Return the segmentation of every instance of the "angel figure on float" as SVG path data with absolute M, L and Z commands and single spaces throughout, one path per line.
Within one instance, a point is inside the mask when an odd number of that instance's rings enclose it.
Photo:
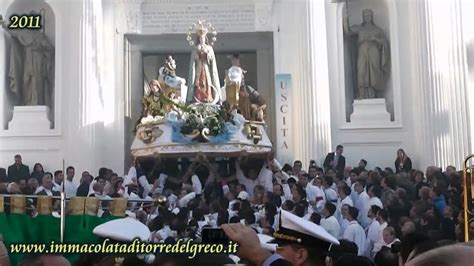
M 175 89 L 178 93 L 176 95 L 178 100 L 183 102 L 186 100 L 188 87 L 187 88 L 185 79 L 177 76 L 176 71 L 176 62 L 172 56 L 168 55 L 165 60 L 164 66 L 159 69 L 159 79 L 158 77 L 159 82 L 170 88 Z M 167 95 L 168 97 L 171 95 Z
M 188 82 L 189 80 L 189 88 L 186 101 L 188 103 L 192 103 L 196 102 L 201 103 L 211 103 L 216 104 L 220 99 L 220 84 L 215 54 L 212 46 L 216 40 L 217 33 L 212 25 L 208 22 L 201 20 L 191 26 L 187 35 L 187 40 L 193 48 L 191 55 Z M 192 38 L 192 30 L 195 30 L 197 37 L 197 43 L 195 44 Z M 211 30 L 212 37 L 211 42 L 209 42 L 207 35 Z

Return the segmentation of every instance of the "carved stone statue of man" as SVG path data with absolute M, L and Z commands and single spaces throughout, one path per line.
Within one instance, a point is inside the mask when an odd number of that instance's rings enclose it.
M 12 30 L 8 32 L 11 38 L 10 66 L 8 74 L 10 79 L 10 89 L 16 98 L 18 104 L 30 106 L 33 105 L 44 105 L 51 106 L 52 100 L 52 94 L 54 83 L 54 47 L 49 41 L 44 32 L 37 30 Z
M 373 11 L 369 9 L 365 9 L 362 13 L 363 19 L 363 23 L 360 25 L 349 26 L 349 17 L 346 16 L 343 24 L 345 33 L 351 35 L 358 35 L 357 77 L 358 99 L 362 99 L 381 98 L 385 88 L 385 84 L 390 72 L 390 56 L 388 40 L 386 38 L 383 30 L 373 22 Z

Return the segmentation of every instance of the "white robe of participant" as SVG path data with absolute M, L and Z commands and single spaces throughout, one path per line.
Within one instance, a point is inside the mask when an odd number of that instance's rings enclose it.
M 366 228 L 370 223 L 368 216 L 368 211 L 370 207 L 368 203 L 369 203 L 369 197 L 365 190 L 360 193 L 358 193 L 357 201 L 354 203 L 355 207 L 359 210 L 359 213 L 357 219 L 360 223 L 360 225 L 364 228 Z
M 53 184 L 52 191 L 59 192 L 61 192 L 62 186 L 61 188 L 61 184 L 59 184 L 53 181 Z
M 193 175 L 191 178 L 192 188 L 193 186 L 193 191 L 198 195 L 202 194 L 202 184 L 198 176 L 197 175 Z
M 343 205 L 347 205 L 346 204 L 352 207 L 353 207 L 353 202 L 349 195 L 347 196 L 343 199 L 339 198 L 336 207 L 336 217 L 338 220 L 341 224 L 343 219 L 341 211 Z
M 339 223 L 336 218 L 337 217 L 331 216 L 326 218 L 321 219 L 321 227 L 322 227 L 330 234 L 337 239 L 341 238 L 340 237 L 341 231 L 341 227 Z
M 254 189 L 256 185 L 260 185 L 264 187 L 266 191 L 270 191 L 270 193 L 273 189 L 273 185 L 272 180 L 273 176 L 273 172 L 268 169 L 267 170 L 266 164 L 264 164 L 258 175 L 258 177 L 254 180 L 251 179 L 246 177 L 240 167 L 238 162 L 236 162 L 236 177 L 239 183 L 245 186 L 247 191 L 251 198 L 252 197 L 254 196 Z
M 309 202 L 313 201 L 316 202 L 316 206 L 312 207 L 314 211 L 320 214 L 322 211 L 324 207 L 326 200 L 326 198 L 324 192 L 318 187 L 308 183 L 305 188 L 307 196 L 307 201 Z
M 348 226 L 344 232 L 343 239 L 356 243 L 358 247 L 358 255 L 360 256 L 364 254 L 366 243 L 366 237 L 364 229 L 359 225 L 357 221 L 351 221 Z
M 161 173 L 158 179 L 158 182 L 159 184 L 156 192 L 161 194 L 162 193 L 163 193 L 165 183 L 168 176 L 169 175 L 167 175 L 163 173 Z
M 347 228 L 349 225 L 349 221 L 345 218 L 344 217 L 340 223 L 341 229 L 340 234 L 338 238 L 339 240 L 339 238 L 343 238 L 344 233 Z
M 372 258 L 372 252 L 374 248 L 374 244 L 379 240 L 379 234 L 380 226 L 379 222 L 375 219 L 374 220 L 373 218 L 371 223 L 367 229 L 367 236 L 366 247 L 364 256 L 369 257 L 367 258 Z
M 64 191 L 65 189 L 65 196 L 68 198 L 77 196 L 76 195 L 77 189 L 78 187 L 74 182 L 67 180 L 65 180 L 64 187 L 65 185 Z
M 324 190 L 324 192 L 326 197 L 326 201 L 328 201 L 334 204 L 337 204 L 338 197 L 337 192 L 332 188 L 330 187 Z
M 374 243 L 374 247 L 372 252 L 372 256 L 374 256 L 380 251 L 382 247 L 386 244 L 383 238 L 383 230 L 388 226 L 387 222 L 381 223 L 378 231 L 377 241 Z
M 356 202 L 358 198 L 358 194 L 355 190 L 355 183 L 350 186 L 351 188 L 351 198 L 354 204 L 356 203 L 354 202 Z
M 402 242 L 399 240 L 401 239 L 395 238 L 392 242 L 387 244 L 387 243 L 383 246 L 386 247 L 391 248 L 393 244 Z
M 282 184 L 283 192 L 283 193 L 285 200 L 282 201 L 282 203 L 286 200 L 292 200 L 293 196 L 291 192 L 291 190 L 288 184 Z
M 137 172 L 135 167 L 133 165 L 129 170 L 127 175 L 124 178 L 124 182 L 122 183 L 126 186 L 131 184 L 135 182 L 132 180 L 137 180 Z
M 352 182 L 350 178 L 351 177 L 346 177 L 344 181 L 347 185 L 347 186 L 351 187 L 352 186 Z
M 383 204 L 379 198 L 377 197 L 372 197 L 374 198 L 369 198 L 368 204 L 369 208 L 374 205 L 379 207 L 379 208 L 383 209 Z

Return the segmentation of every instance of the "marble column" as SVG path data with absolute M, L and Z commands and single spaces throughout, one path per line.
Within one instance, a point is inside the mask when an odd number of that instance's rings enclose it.
M 276 22 L 275 29 L 275 73 L 288 73 L 292 74 L 291 119 L 291 128 L 288 132 L 291 140 L 290 149 L 292 153 L 290 157 L 294 160 L 302 160 L 304 168 L 308 167 L 309 160 L 313 159 L 321 165 L 325 155 L 331 148 L 331 144 L 328 67 L 326 21 L 324 1 L 298 0 L 300 1 L 284 0 L 275 3 L 275 18 Z
M 314 159 L 317 163 L 321 165 L 327 152 L 331 150 L 330 100 L 329 95 L 328 59 L 327 52 L 326 18 L 324 1 L 316 1 L 306 0 L 305 22 L 301 24 L 299 37 L 300 47 L 298 55 L 300 59 L 299 71 L 301 78 L 298 85 L 299 95 L 297 99 L 301 104 L 294 104 L 299 110 L 294 114 L 300 117 L 297 129 L 301 129 L 296 132 L 296 146 L 300 148 L 295 150 L 303 162 L 303 166 L 307 167 L 310 160 Z
M 67 117 L 67 122 L 65 129 L 64 151 L 66 164 L 76 166 L 76 176 L 80 176 L 80 171 L 86 170 L 95 175 L 100 167 L 107 166 L 103 164 L 105 156 L 104 147 L 103 123 L 105 114 L 104 109 L 105 98 L 104 91 L 104 70 L 102 16 L 102 8 L 101 1 L 88 0 L 82 0 L 77 4 L 78 10 L 75 12 L 81 12 L 78 21 L 81 23 L 74 28 L 78 44 L 76 48 L 71 50 L 71 58 L 74 58 L 77 65 L 73 67 L 69 66 L 69 69 L 77 71 L 75 76 L 79 81 L 73 89 L 69 88 L 67 98 L 64 102 L 64 111 Z
M 414 95 L 418 102 L 418 109 L 414 109 L 419 120 L 416 137 L 419 141 L 420 159 L 420 166 L 435 165 L 445 167 L 449 165 L 454 165 L 459 168 L 464 158 L 470 151 L 470 133 L 468 103 L 468 95 L 470 87 L 467 81 L 468 77 L 466 55 L 466 47 L 463 32 L 461 0 L 439 1 L 419 0 L 421 1 L 410 1 L 412 13 L 410 16 L 414 21 L 411 35 L 414 39 L 413 58 L 415 73 L 413 83 Z

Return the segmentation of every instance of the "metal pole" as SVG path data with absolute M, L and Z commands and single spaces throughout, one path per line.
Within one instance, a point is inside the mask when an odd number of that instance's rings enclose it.
M 66 200 L 64 188 L 64 177 L 61 186 L 61 192 L 60 211 L 60 237 L 61 243 L 64 243 L 65 222 L 66 210 L 65 212 Z M 63 177 L 65 174 L 65 162 L 63 158 L 63 168 L 62 166 L 63 172 Z

